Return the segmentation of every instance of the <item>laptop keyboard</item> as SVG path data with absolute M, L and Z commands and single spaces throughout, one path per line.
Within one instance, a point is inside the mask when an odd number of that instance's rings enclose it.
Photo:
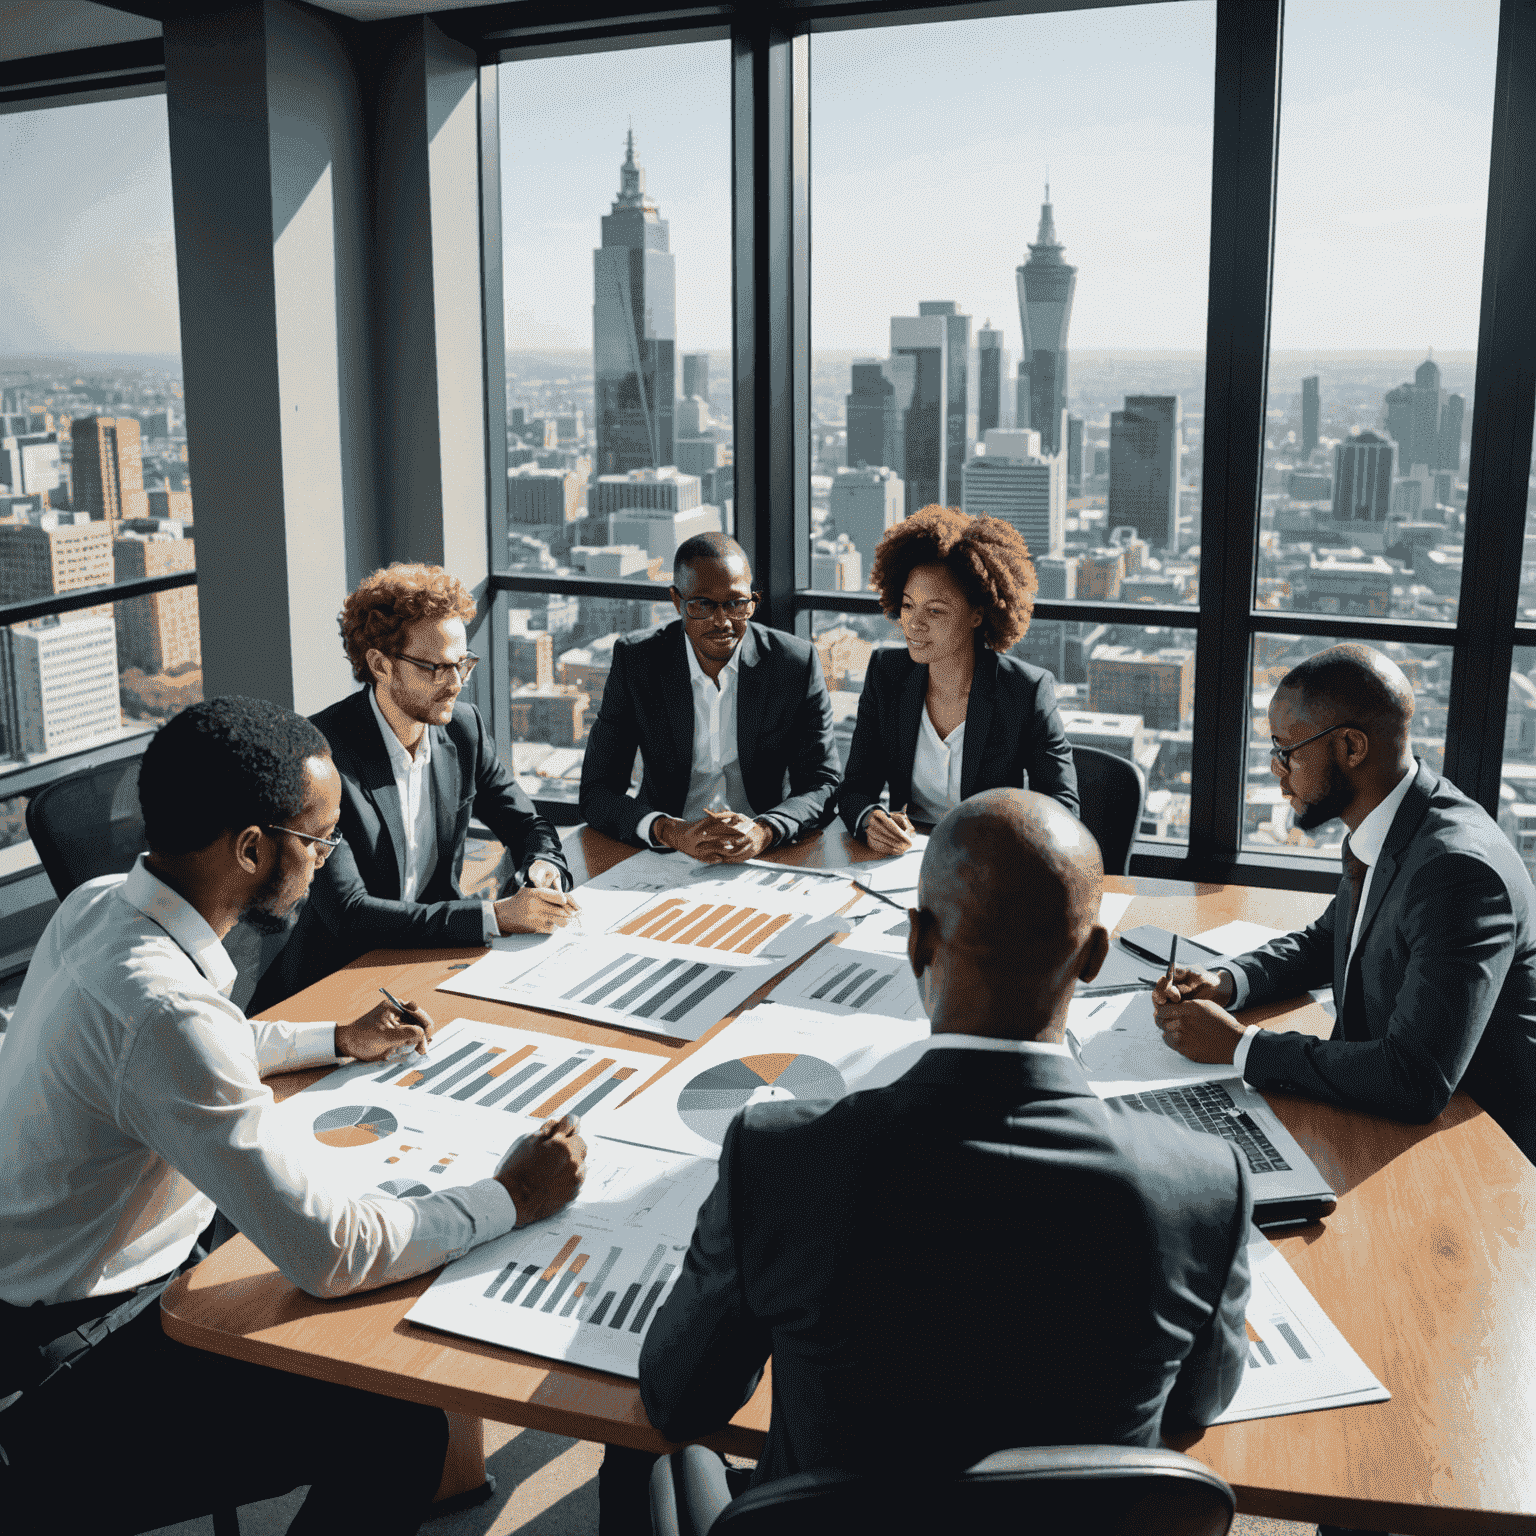
M 1252 1172 L 1290 1171 L 1290 1167 L 1261 1128 L 1247 1112 L 1239 1110 L 1229 1092 L 1220 1083 L 1204 1083 L 1138 1094 L 1120 1096 L 1122 1102 L 1139 1111 L 1157 1113 L 1178 1121 L 1195 1131 L 1220 1136 L 1239 1147 L 1247 1158 Z

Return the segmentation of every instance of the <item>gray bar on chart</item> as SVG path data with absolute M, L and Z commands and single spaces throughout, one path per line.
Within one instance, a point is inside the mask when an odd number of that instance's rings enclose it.
M 643 977 L 638 984 L 613 1001 L 610 1006 L 619 1011 L 625 1010 L 648 989 L 683 963 L 679 958 L 666 961 L 660 968 Z
M 519 1294 L 533 1276 L 540 1272 L 541 1265 L 533 1264 L 525 1267 L 519 1276 L 509 1288 L 502 1298 L 504 1303 L 514 1303 L 517 1299 Z
M 1274 1356 L 1262 1339 L 1253 1341 L 1255 1346 L 1263 1357 L 1265 1362 L 1272 1366 L 1277 1363 Z
M 437 1083 L 428 1091 L 435 1095 L 441 1095 L 495 1060 L 496 1056 L 503 1053 L 499 1051 L 487 1051 L 485 1055 L 472 1061 L 457 1072 Z
M 413 1091 L 461 1061 L 466 1057 L 477 1051 L 484 1049 L 484 1042 L 476 1040 L 461 1048 L 440 1062 L 421 1070 L 419 1081 L 410 1086 Z
M 872 968 L 868 968 L 863 970 L 831 999 L 835 1004 L 841 1005 L 845 1003 L 848 997 L 866 985 L 871 978 L 878 973 Z
M 636 1281 L 627 1288 L 623 1300 L 608 1324 L 610 1328 L 616 1329 L 621 1328 L 635 1299 L 650 1280 L 666 1251 L 664 1245 L 658 1245 Z
M 574 1290 L 564 1306 L 560 1311 L 559 1316 L 563 1318 L 569 1317 L 585 1293 L 578 1290 Z
M 667 1022 L 677 1022 L 686 1016 L 692 1009 L 700 1004 L 713 992 L 736 974 L 733 970 L 720 969 L 706 979 L 703 984 L 664 1015 Z
M 858 968 L 859 962 L 853 962 L 839 971 L 815 991 L 811 995 L 813 999 L 820 999 L 835 988 L 847 977 Z
M 646 1321 L 675 1267 L 669 1264 L 663 1266 L 657 1279 L 647 1294 L 630 1327 L 632 1333 L 638 1334 L 643 1331 Z
M 1311 1358 L 1304 1348 L 1299 1338 L 1289 1324 L 1276 1317 L 1273 1321 L 1277 1330 L 1290 1346 L 1299 1359 L 1305 1361 Z
M 514 1259 L 501 1270 L 484 1293 L 485 1298 L 491 1299 L 516 1269 L 516 1260 Z
M 639 1018 L 653 1017 L 669 1000 L 709 968 L 704 963 L 693 963 L 665 986 L 651 996 L 644 1004 L 633 1010 L 633 1016 Z
M 548 1299 L 544 1304 L 541 1310 L 546 1313 L 553 1312 L 567 1291 L 577 1279 L 577 1272 L 567 1267 Z
M 630 1080 L 611 1076 L 598 1085 L 596 1089 L 577 1104 L 570 1112 L 580 1116 L 598 1103 L 622 1083 Z
M 622 965 L 634 956 L 626 954 L 614 960 L 594 973 L 586 977 L 576 986 L 562 996 L 562 1000 L 569 1000 L 614 969 Z
M 611 978 L 593 991 L 583 996 L 581 1002 L 588 1005 L 597 1005 L 612 992 L 624 985 L 642 972 L 658 964 L 656 958 L 651 956 L 638 957 L 635 964 Z
M 616 1296 L 616 1291 L 608 1291 L 603 1297 L 596 1310 L 590 1318 L 591 1326 L 601 1325 L 608 1309 Z
M 589 1050 L 567 1060 L 551 1070 L 522 1095 L 508 1103 L 505 1107 L 508 1112 L 514 1112 L 523 1108 L 537 1098 L 548 1088 L 565 1076 L 592 1054 Z
M 535 1285 L 531 1287 L 522 1302 L 522 1306 L 529 1308 L 535 1306 L 552 1282 L 541 1277 Z
M 584 1297 L 580 1317 L 584 1322 L 596 1302 L 609 1275 L 623 1252 L 621 1247 L 610 1248 L 604 1263 L 592 1280 Z
M 892 978 L 892 973 L 887 973 L 874 982 L 868 989 L 857 997 L 853 1006 L 862 1009 Z
M 546 1063 L 536 1060 L 523 1068 L 513 1073 L 478 1101 L 483 1106 L 488 1107 L 493 1106 L 520 1084 L 525 1082 L 535 1074 L 545 1069 Z

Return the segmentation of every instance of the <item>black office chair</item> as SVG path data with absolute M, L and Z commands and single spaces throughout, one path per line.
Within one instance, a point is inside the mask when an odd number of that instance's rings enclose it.
M 1081 746 L 1072 747 L 1081 809 L 1080 818 L 1099 842 L 1105 874 L 1127 875 L 1132 846 L 1138 831 L 1145 800 L 1146 786 L 1141 769 L 1134 762 L 1103 750 Z
M 989 1456 L 956 1478 L 926 1483 L 909 1476 L 870 1479 L 831 1469 L 778 1478 L 731 1499 L 723 1465 L 714 1453 L 693 1445 L 658 1461 L 651 1478 L 652 1536 L 841 1536 L 854 1531 L 877 1531 L 883 1536 L 915 1536 L 950 1532 L 1088 1536 L 1227 1536 L 1236 1502 L 1230 1485 L 1200 1462 L 1173 1450 L 1106 1445 L 1077 1445 L 1004 1450 Z
M 146 846 L 138 799 L 139 757 L 111 761 L 51 782 L 28 799 L 25 816 L 28 833 L 60 901 L 81 884 L 100 875 L 126 872 Z

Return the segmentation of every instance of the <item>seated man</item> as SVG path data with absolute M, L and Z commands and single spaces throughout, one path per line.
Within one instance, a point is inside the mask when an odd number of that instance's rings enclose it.
M 1316 922 L 1209 972 L 1182 966 L 1155 992 L 1156 1016 L 1169 1044 L 1196 1061 L 1230 1063 L 1255 1088 L 1289 1091 L 1411 1122 L 1433 1120 L 1460 1085 L 1487 1110 L 1531 1160 L 1536 1162 L 1536 891 L 1514 848 L 1483 808 L 1413 757 L 1408 740 L 1414 695 L 1400 668 L 1376 650 L 1353 644 L 1330 647 L 1299 664 L 1283 679 L 1271 702 L 1272 766 L 1303 830 L 1340 817 L 1348 828 L 1339 893 Z M 1330 1040 L 1242 1024 L 1228 1012 L 1332 984 L 1337 1020 Z
M 1097 974 L 1109 941 L 1097 919 L 1102 865 L 1091 835 L 1055 801 L 1035 792 L 1002 787 L 967 799 L 937 826 L 924 857 L 908 952 L 933 1029 L 926 1053 L 895 1083 L 832 1103 L 782 1102 L 748 1106 L 727 1130 L 715 1189 L 703 1206 L 681 1278 L 651 1327 L 640 1361 L 640 1391 L 653 1426 L 682 1442 L 720 1430 L 752 1391 L 771 1354 L 775 1405 L 755 1483 L 827 1466 L 862 1472 L 956 1472 L 1000 1448 L 1058 1443 L 1158 1444 L 1160 1434 L 1210 1423 L 1229 1402 L 1243 1374 L 1252 1192 L 1245 1160 L 1232 1146 L 1096 1097 L 1062 1039 L 1074 981 Z
M 192 706 L 160 729 L 143 757 L 139 790 L 149 849 L 128 874 L 93 879 L 67 896 L 39 941 L 0 1055 L 0 1400 L 21 1393 L 0 1415 L 6 1507 L 50 1512 L 44 1524 L 81 1531 L 138 1531 L 311 1484 L 291 1532 L 415 1532 L 441 1478 L 448 1431 L 442 1412 L 221 1357 L 170 1341 L 161 1331 L 158 1298 L 165 1280 L 187 1261 L 217 1204 L 292 1282 L 317 1297 L 337 1297 L 418 1274 L 563 1206 L 581 1185 L 585 1147 L 573 1121 L 551 1122 L 511 1152 L 491 1179 L 405 1200 L 377 1190 L 357 1199 L 317 1184 L 271 1135 L 263 1074 L 352 1058 L 375 1060 L 423 1046 L 433 1022 L 417 1009 L 407 1021 L 384 1004 L 346 1025 L 253 1023 L 226 999 L 235 973 L 220 942 L 242 915 L 263 923 L 291 909 L 334 844 L 341 785 L 322 735 L 303 718 L 265 701 L 227 697 Z
M 580 790 L 581 815 L 595 828 L 625 842 L 677 849 L 706 862 L 734 862 L 757 856 L 772 846 L 818 829 L 830 819 L 841 768 L 833 740 L 831 705 L 815 647 L 805 640 L 749 621 L 756 604 L 750 567 L 740 544 L 716 532 L 691 537 L 677 549 L 671 597 L 681 621 L 617 641 L 600 711 L 587 743 Z M 638 800 L 627 794 L 637 747 L 645 764 Z
M 458 698 L 478 659 L 467 651 L 465 623 L 475 615 L 475 604 L 458 579 L 437 567 L 397 564 L 372 574 L 344 601 L 341 632 L 355 678 L 365 686 L 312 718 L 330 744 L 342 783 L 341 832 L 345 840 L 318 878 L 291 937 L 257 984 L 250 1011 L 263 1011 L 371 949 L 479 945 L 507 932 L 547 932 L 566 923 L 577 909 L 561 892 L 572 884 L 556 829 L 540 815 L 501 763 L 478 709 Z M 459 881 L 472 812 L 502 841 L 513 870 L 509 892 L 496 902 L 464 898 Z

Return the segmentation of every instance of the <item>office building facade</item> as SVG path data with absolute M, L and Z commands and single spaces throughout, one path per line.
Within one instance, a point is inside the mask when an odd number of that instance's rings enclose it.
M 945 314 L 891 318 L 891 356 L 908 360 L 914 370 L 910 402 L 904 414 L 903 463 L 897 467 L 907 487 L 907 509 L 909 514 L 924 506 L 943 502 L 950 477 L 948 452 L 949 388 L 951 373 L 949 350 L 950 329 Z
M 1092 711 L 1111 714 L 1140 714 L 1149 728 L 1157 730 L 1174 730 L 1193 713 L 1194 651 L 1173 647 L 1150 651 L 1123 645 L 1106 644 L 1095 647 L 1088 661 L 1089 706 Z
M 118 601 L 115 608 L 119 664 L 125 668 L 138 668 L 149 674 L 174 673 L 201 665 L 197 587 L 193 585 Z M 194 540 L 160 535 L 127 534 L 117 538 L 113 546 L 116 580 L 123 581 L 164 575 L 196 569 Z
M 629 132 L 620 190 L 609 215 L 602 217 L 601 247 L 594 251 L 594 382 L 598 473 L 609 474 L 666 466 L 674 462 L 674 406 L 676 391 L 675 326 L 675 258 L 670 254 L 668 226 L 645 193 L 643 168 L 635 161 L 633 132 Z
M 984 438 L 988 430 L 1010 425 L 1003 418 L 1004 393 L 1007 379 L 1007 355 L 1003 345 L 1003 332 L 992 329 L 989 319 L 977 335 L 977 406 L 976 435 Z
M 144 486 L 140 424 L 136 419 L 97 417 L 77 418 L 71 423 L 72 451 L 72 508 L 93 518 L 111 523 L 150 515 Z
M 986 434 L 984 454 L 971 457 L 964 466 L 961 509 L 971 515 L 990 515 L 1008 523 L 1021 534 L 1033 557 L 1060 556 L 1065 544 L 1066 466 L 1064 455 L 1042 456 L 1039 434 L 1032 430 L 993 429 Z
M 908 355 L 884 359 L 858 359 L 851 365 L 851 388 L 845 399 L 847 440 L 846 461 L 848 467 L 886 467 L 902 478 L 906 461 L 906 419 L 913 402 L 917 370 L 916 360 Z
M 1310 456 L 1318 447 L 1320 428 L 1320 376 L 1314 375 L 1303 378 L 1301 404 L 1301 432 L 1300 447 L 1303 455 Z
M 871 467 L 843 470 L 833 478 L 829 494 L 829 527 L 834 536 L 846 536 L 860 558 L 861 580 L 866 582 L 872 568 L 875 550 L 884 534 L 905 516 L 906 489 L 899 475 L 885 466 Z
M 1059 440 L 1061 416 L 1067 405 L 1068 371 L 1068 337 L 1077 270 L 1063 261 L 1064 247 L 1055 233 L 1049 188 L 1047 184 L 1036 241 L 1029 246 L 1029 258 L 1015 271 L 1025 355 L 1019 366 L 1015 426 L 1040 430 L 1044 452 L 1052 456 L 1064 447 Z
M 1151 546 L 1177 552 L 1179 545 L 1179 485 L 1182 469 L 1182 409 L 1179 396 L 1127 396 L 1123 410 L 1111 413 L 1107 522 L 1110 527 L 1131 526 Z
M 1331 516 L 1335 522 L 1359 521 L 1382 524 L 1392 508 L 1394 471 L 1397 450 L 1393 442 L 1374 432 L 1363 430 L 1335 447 Z
M 116 736 L 121 730 L 116 633 L 112 615 L 98 612 L 68 615 L 0 628 L 0 736 L 9 755 L 23 758 L 78 749 Z
M 709 353 L 700 352 L 681 355 L 682 381 L 681 393 L 684 398 L 696 397 L 708 403 L 710 399 L 709 370 Z
M 33 519 L 0 523 L 0 603 L 21 602 L 85 588 L 110 584 L 114 578 L 112 526 L 102 521 L 72 521 L 72 515 L 42 515 Z

